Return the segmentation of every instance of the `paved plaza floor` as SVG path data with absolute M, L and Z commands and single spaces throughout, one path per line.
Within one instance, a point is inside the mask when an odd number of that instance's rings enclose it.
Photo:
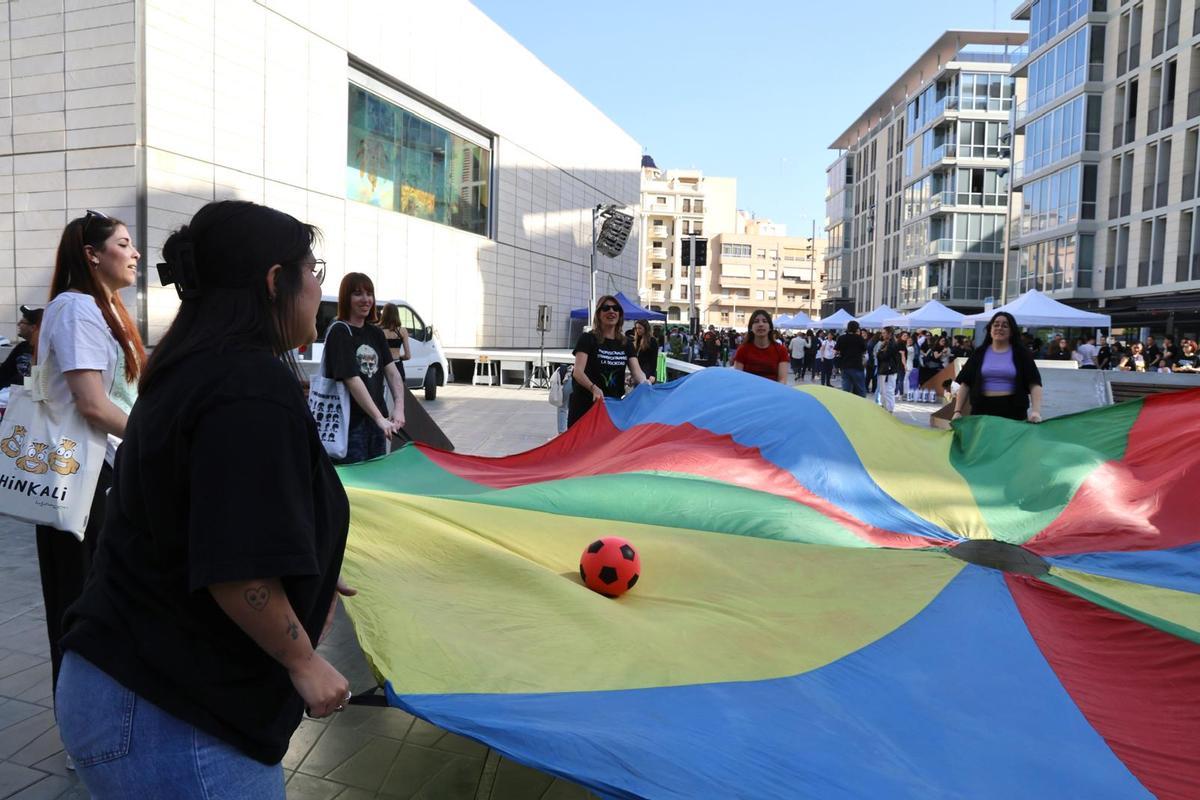
M 592 796 L 580 787 L 509 761 L 480 744 L 447 732 L 396 709 L 352 706 L 329 721 L 303 721 L 284 760 L 290 800 L 366 800 L 370 798 L 412 798 L 416 800 L 581 800 Z M 0 515 L 0 800 L 45 800 L 51 798 L 87 798 L 87 793 L 65 766 L 65 758 L 53 719 L 48 653 L 33 527 Z M 453 385 L 445 387 L 426 407 L 460 452 L 499 456 L 530 449 L 547 441 L 556 433 L 556 410 L 546 402 L 545 390 Z M 343 611 L 337 625 L 321 650 L 350 680 L 355 693 L 368 690 L 375 684 Z M 926 426 L 933 404 L 898 403 L 897 417 L 910 424 Z

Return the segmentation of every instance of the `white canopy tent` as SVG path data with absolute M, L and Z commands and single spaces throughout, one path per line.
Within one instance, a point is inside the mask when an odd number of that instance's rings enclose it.
M 987 323 L 997 311 L 1004 311 L 1013 315 L 1019 325 L 1027 327 L 1111 328 L 1111 317 L 1108 315 L 1081 310 L 1055 300 L 1036 290 L 1030 290 L 1013 301 L 992 311 L 973 315 L 965 318 L 965 324 L 971 326 L 978 322 Z
M 850 321 L 856 321 L 856 319 L 844 309 L 840 309 L 829 317 L 816 321 L 815 324 L 822 329 L 827 329 L 844 330 Z
M 895 324 L 890 321 L 901 315 L 897 311 L 886 304 L 882 304 L 870 312 L 858 318 L 860 325 L 867 328 L 880 328 L 885 326 Z
M 883 324 L 910 329 L 924 328 L 928 329 L 937 328 L 945 329 L 971 327 L 971 323 L 965 321 L 964 315 L 949 308 L 938 301 L 930 299 L 924 306 L 908 315 L 898 315 L 888 320 Z
M 793 330 L 814 327 L 814 322 L 808 315 L 803 312 L 799 312 L 793 315 L 782 315 L 774 320 L 774 326 L 778 329 Z

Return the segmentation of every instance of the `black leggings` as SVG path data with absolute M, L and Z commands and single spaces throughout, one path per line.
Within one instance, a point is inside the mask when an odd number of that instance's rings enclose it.
M 1020 421 L 1027 421 L 1028 396 L 1023 394 L 1013 394 L 992 397 L 982 396 L 972 406 L 972 415 L 990 415 Z
M 42 525 L 36 526 L 37 549 L 52 667 L 52 688 L 56 688 L 62 657 L 58 642 L 64 632 L 62 622 L 67 608 L 79 598 L 90 570 L 98 539 L 104 523 L 107 492 L 112 482 L 112 468 L 106 463 L 102 468 L 93 498 L 83 541 L 77 540 L 73 534 Z

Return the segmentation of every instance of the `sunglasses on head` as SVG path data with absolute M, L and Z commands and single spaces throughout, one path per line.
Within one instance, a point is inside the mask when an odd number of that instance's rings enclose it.
M 90 210 L 86 210 L 82 231 L 83 235 L 86 235 L 91 224 L 94 219 L 107 220 L 111 218 L 101 212 Z
M 608 304 L 600 306 L 600 312 L 612 312 L 621 313 L 621 308 L 619 305 Z

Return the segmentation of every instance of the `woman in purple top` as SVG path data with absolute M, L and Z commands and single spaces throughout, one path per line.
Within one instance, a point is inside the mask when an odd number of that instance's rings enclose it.
M 990 320 L 983 345 L 972 353 L 957 378 L 957 382 L 965 388 L 957 394 L 954 415 L 955 420 L 962 416 L 964 406 L 969 398 L 971 414 L 997 416 L 1020 421 L 1041 422 L 1042 385 L 1040 374 L 1031 354 L 1023 347 L 1014 343 L 1018 330 L 1014 316 L 1006 312 L 997 312 Z

